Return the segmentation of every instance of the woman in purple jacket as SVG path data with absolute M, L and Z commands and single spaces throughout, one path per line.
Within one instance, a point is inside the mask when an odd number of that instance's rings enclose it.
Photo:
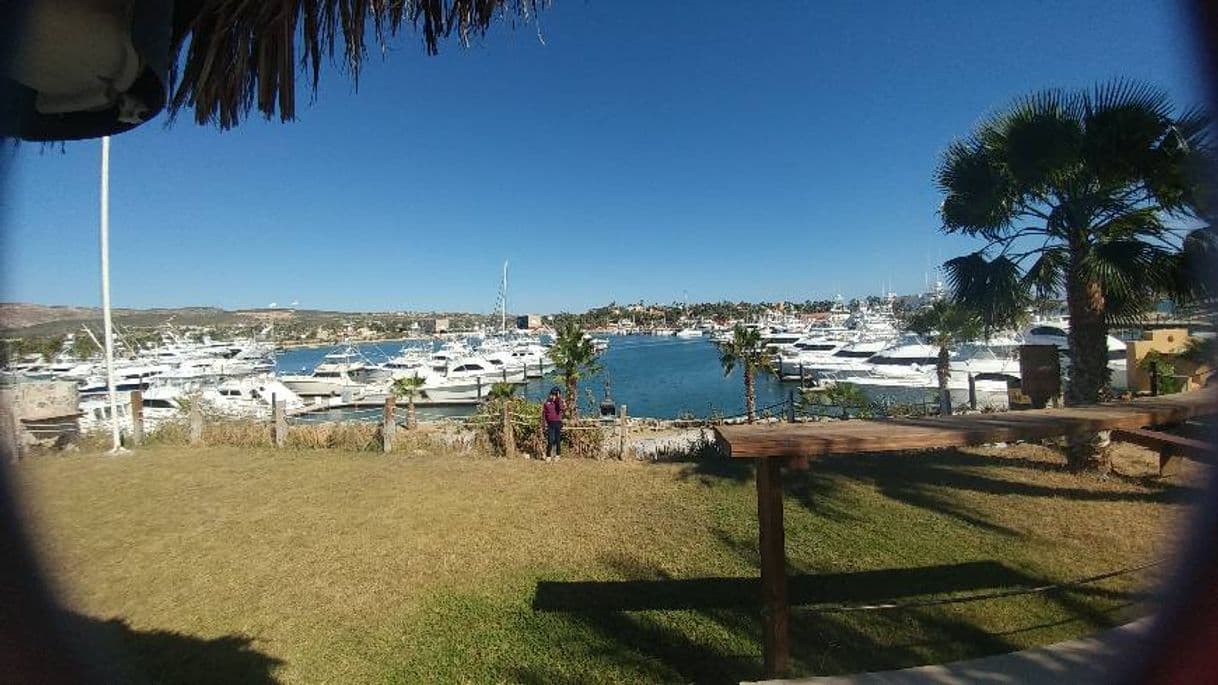
M 553 387 L 542 407 L 542 419 L 547 441 L 546 454 L 548 460 L 551 456 L 551 449 L 555 458 L 559 458 L 561 451 L 562 420 L 565 407 L 558 387 Z

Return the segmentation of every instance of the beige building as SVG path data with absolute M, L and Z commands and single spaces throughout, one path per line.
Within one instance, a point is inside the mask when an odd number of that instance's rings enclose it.
M 448 318 L 436 318 L 422 321 L 422 330 L 427 333 L 436 334 L 447 333 L 450 329 L 450 322 Z

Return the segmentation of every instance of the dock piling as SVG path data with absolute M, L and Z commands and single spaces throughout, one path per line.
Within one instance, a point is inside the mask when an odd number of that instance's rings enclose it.
M 395 415 L 395 403 L 396 397 L 391 393 L 386 396 L 383 410 L 381 430 L 382 449 L 383 453 L 388 453 L 392 451 L 394 435 L 396 431 Z
M 286 415 L 286 401 L 277 399 L 273 393 L 272 397 L 273 443 L 274 447 L 279 448 L 285 447 L 286 442 L 287 428 Z
M 142 396 L 141 390 L 137 389 L 130 392 L 130 398 L 132 425 L 131 442 L 132 447 L 137 447 L 142 444 L 144 437 L 144 422 Z
M 626 404 L 620 405 L 619 418 L 619 459 L 624 461 L 626 449 L 625 445 L 628 420 L 628 409 Z
M 508 402 L 504 401 L 502 405 L 502 424 L 504 451 L 505 457 L 509 459 L 515 458 L 516 454 L 516 449 L 514 431 L 513 425 L 511 421 L 510 408 Z
M 189 441 L 191 445 L 198 445 L 202 443 L 203 435 L 203 419 L 201 405 L 198 397 L 195 397 L 191 403 L 189 418 Z

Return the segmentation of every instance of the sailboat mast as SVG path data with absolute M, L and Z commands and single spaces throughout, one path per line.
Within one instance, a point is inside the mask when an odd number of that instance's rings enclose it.
M 506 259 L 503 266 L 502 282 L 501 287 L 502 292 L 501 299 L 501 331 L 506 334 L 507 330 L 506 318 L 507 300 L 508 276 L 508 262 Z

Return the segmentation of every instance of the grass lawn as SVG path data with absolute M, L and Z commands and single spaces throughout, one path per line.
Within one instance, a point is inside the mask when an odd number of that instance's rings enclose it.
M 760 676 L 755 493 L 750 467 L 723 463 L 654 464 L 566 460 L 552 464 L 449 455 L 391 456 L 329 452 L 160 447 L 117 458 L 92 454 L 35 457 L 11 468 L 39 550 L 67 607 L 85 623 L 114 638 L 119 662 L 162 682 L 719 682 Z M 1097 574 L 1168 555 L 1198 475 L 1187 468 L 1172 479 L 1118 478 L 1105 481 L 1061 473 L 1048 449 L 1023 447 L 829 459 L 790 479 L 785 514 L 793 599 L 793 665 L 796 674 L 828 674 L 899 667 L 997 653 L 1078 636 L 1144 613 L 1154 574 L 1144 571 L 1068 592 L 897 611 L 825 613 L 810 608 L 1005 588 Z M 1127 473 L 1146 469 L 1154 455 L 1122 446 L 1118 464 Z

